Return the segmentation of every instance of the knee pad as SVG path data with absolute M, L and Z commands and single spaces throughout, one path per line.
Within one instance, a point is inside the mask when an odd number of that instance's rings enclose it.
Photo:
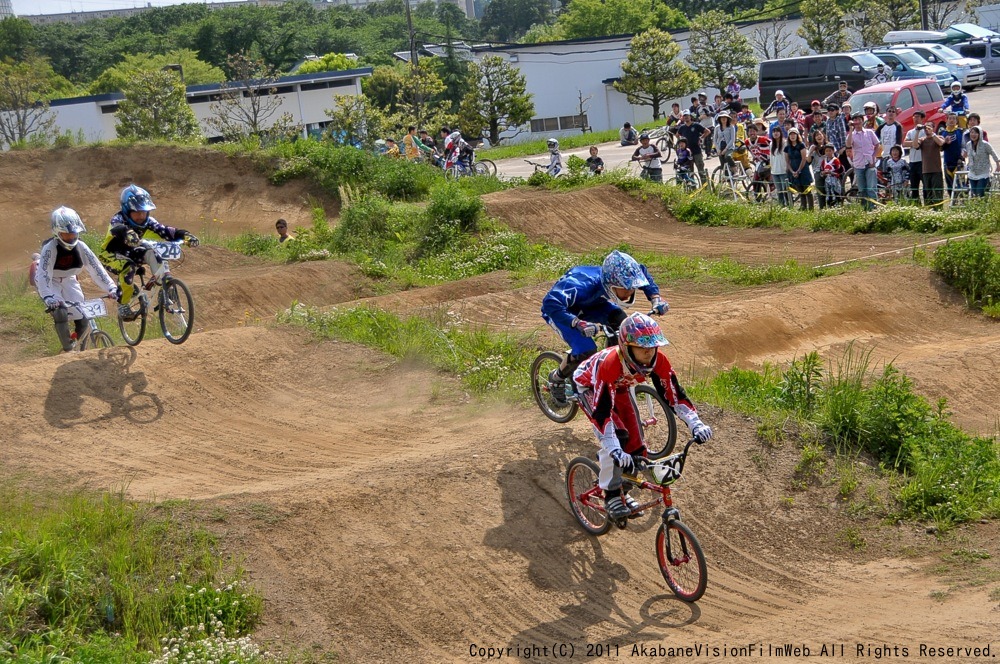
M 69 324 L 68 312 L 65 306 L 60 306 L 53 310 L 52 314 L 55 322 L 55 328 L 60 342 L 64 351 L 71 351 L 75 347 L 75 343 L 70 333 Z
M 52 310 L 52 314 L 53 318 L 57 325 L 61 323 L 66 323 L 69 319 L 68 315 L 68 311 L 65 305 L 61 305 Z

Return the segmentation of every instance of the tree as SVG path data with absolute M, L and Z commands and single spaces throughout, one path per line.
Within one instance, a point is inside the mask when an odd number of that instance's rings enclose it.
M 761 60 L 769 60 L 785 58 L 799 54 L 794 46 L 793 35 L 789 30 L 787 22 L 774 17 L 769 23 L 752 31 L 750 39 L 757 54 Z
M 227 59 L 227 69 L 233 73 L 233 80 L 222 84 L 218 102 L 211 104 L 213 115 L 206 123 L 228 139 L 237 139 L 247 136 L 262 136 L 266 134 L 289 134 L 294 128 L 294 119 L 290 113 L 280 113 L 283 100 L 276 92 L 274 85 L 278 78 L 274 69 L 262 61 L 243 54 L 234 54 Z
M 844 12 L 839 6 L 832 2 L 827 4 L 808 3 L 803 6 L 802 13 L 802 24 L 797 33 L 815 53 L 831 53 L 844 51 L 848 49 L 846 33 L 843 22 Z
M 333 99 L 335 104 L 334 108 L 325 110 L 330 119 L 327 125 L 327 130 L 331 138 L 340 145 L 358 145 L 367 149 L 374 148 L 375 141 L 384 136 L 388 123 L 387 117 L 379 108 L 363 95 L 335 95 Z
M 651 27 L 656 27 L 664 30 L 686 26 L 688 22 L 681 12 L 659 1 L 653 2 L 652 9 L 649 0 L 571 0 L 566 8 L 557 18 L 556 27 L 562 39 L 571 39 L 635 33 L 641 32 Z
M 342 53 L 328 53 L 320 58 L 313 60 L 309 60 L 304 63 L 296 70 L 295 74 L 303 74 L 333 71 L 342 71 L 351 69 L 356 66 L 356 62 Z
M 449 102 L 449 111 L 457 114 L 465 88 L 465 84 L 469 76 L 469 62 L 464 58 L 459 56 L 452 41 L 451 23 L 450 18 L 446 25 L 444 58 L 434 58 L 438 74 L 445 86 L 444 97 Z M 443 2 L 439 7 L 453 6 Z
M 736 76 L 743 87 L 753 86 L 757 80 L 757 69 L 758 61 L 748 38 L 737 30 L 726 14 L 716 9 L 701 14 L 691 21 L 689 39 L 690 50 L 688 61 L 705 84 L 723 91 L 729 76 Z
M 121 62 L 106 70 L 91 84 L 89 90 L 90 94 L 100 94 L 121 91 L 126 83 L 139 71 L 158 71 L 169 65 L 179 64 L 182 69 L 184 81 L 187 85 L 195 85 L 224 82 L 226 74 L 220 69 L 198 59 L 197 54 L 190 49 L 180 49 L 163 54 L 155 55 L 142 53 L 138 54 L 126 54 Z
M 648 105 L 652 107 L 654 119 L 659 119 L 662 105 L 665 101 L 682 96 L 698 88 L 700 83 L 698 75 L 679 57 L 680 49 L 669 34 L 656 28 L 652 28 L 632 38 L 628 55 L 621 65 L 623 76 L 613 84 L 615 89 L 626 94 L 630 104 Z
M 857 32 L 851 40 L 856 47 L 861 48 L 879 45 L 883 43 L 883 36 L 888 32 L 894 30 L 919 29 L 919 5 L 917 0 L 884 0 L 878 3 L 865 3 L 856 7 L 854 26 Z
M 17 145 L 33 137 L 47 139 L 52 133 L 56 118 L 49 110 L 49 105 L 45 100 L 51 89 L 50 78 L 53 73 L 49 64 L 43 59 L 34 58 L 23 63 L 11 64 L 0 62 L 0 147 Z
M 968 0 L 964 2 L 960 0 L 925 0 L 924 7 L 927 13 L 928 29 L 940 31 L 944 30 L 950 25 L 974 18 L 974 9 L 986 3 L 981 0 Z
M 508 42 L 515 40 L 526 32 L 532 25 L 540 23 L 547 23 L 551 15 L 551 6 L 548 0 L 491 0 L 484 11 L 480 24 L 483 31 L 491 34 L 501 41 Z
M 13 17 L 8 17 L 0 21 L 0 62 L 9 59 L 16 61 L 22 61 L 26 58 L 34 36 L 32 24 L 25 19 Z
M 471 65 L 468 91 L 460 106 L 459 117 L 462 128 L 469 134 L 474 135 L 485 130 L 492 145 L 498 145 L 502 140 L 501 133 L 517 129 L 515 135 L 520 132 L 520 127 L 529 121 L 534 113 L 534 107 L 531 99 L 532 95 L 527 93 L 525 76 L 499 56 L 491 55 Z
M 365 96 L 382 110 L 390 114 L 395 113 L 400 91 L 404 84 L 406 64 L 397 63 L 393 65 L 380 65 L 374 68 L 371 76 L 362 79 L 362 89 Z
M 399 99 L 397 107 L 402 115 L 399 122 L 400 126 L 411 124 L 418 127 L 439 126 L 449 123 L 442 116 L 450 111 L 443 97 L 446 88 L 440 78 L 429 65 L 420 64 L 416 67 L 410 66 L 399 92 Z
M 124 96 L 116 113 L 119 124 L 117 129 L 119 138 L 126 140 L 153 140 L 188 141 L 201 138 L 197 120 L 186 99 L 185 89 L 175 72 L 153 71 L 138 71 L 122 90 Z

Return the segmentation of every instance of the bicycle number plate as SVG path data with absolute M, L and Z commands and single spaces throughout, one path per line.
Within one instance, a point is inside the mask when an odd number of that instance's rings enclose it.
M 95 318 L 107 316 L 107 310 L 105 300 L 102 299 L 86 300 L 80 307 L 81 310 L 87 318 Z
M 166 260 L 175 260 L 181 258 L 181 248 L 179 244 L 168 242 L 158 242 L 156 244 L 155 251 L 160 258 Z

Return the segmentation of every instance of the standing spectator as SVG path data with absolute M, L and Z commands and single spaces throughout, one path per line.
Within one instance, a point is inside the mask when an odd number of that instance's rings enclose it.
M 880 141 L 884 147 L 901 146 L 904 136 L 901 125 L 897 120 L 897 108 L 890 106 L 886 109 L 885 116 L 885 122 L 877 131 Z
M 889 157 L 883 159 L 881 170 L 885 176 L 890 195 L 891 200 L 898 202 L 903 198 L 909 179 L 909 166 L 903 156 L 902 149 L 899 145 L 891 145 Z
M 731 94 L 734 100 L 741 101 L 741 87 L 735 75 L 730 75 L 725 89 L 726 93 Z
M 419 130 L 419 139 L 422 144 L 428 148 L 433 152 L 436 151 L 436 143 L 435 139 L 431 136 L 427 130 Z
M 403 140 L 404 149 L 407 159 L 412 160 L 419 159 L 422 153 L 429 154 L 433 151 L 425 145 L 424 145 L 416 133 L 416 128 L 410 125 L 407 129 L 407 133 Z
M 391 158 L 396 159 L 402 158 L 399 148 L 397 144 L 393 138 L 386 138 L 385 141 L 386 146 L 386 150 L 385 154 Z
M 633 146 L 639 144 L 639 136 L 635 129 L 632 126 L 630 122 L 625 122 L 619 132 L 620 142 L 621 146 Z
M 871 210 L 877 198 L 877 183 L 876 162 L 882 153 L 882 147 L 875 132 L 865 127 L 863 114 L 856 112 L 852 118 L 853 126 L 852 130 L 847 137 L 847 146 L 851 153 L 851 160 L 855 173 L 855 181 L 858 187 L 860 199 L 865 210 Z
M 682 112 L 682 123 L 676 127 L 672 129 L 673 133 L 686 139 L 688 148 L 691 152 L 691 157 L 697 168 L 702 183 L 709 183 L 708 176 L 704 162 L 704 156 L 701 147 L 702 138 L 708 134 L 708 130 L 701 125 L 693 122 L 693 115 L 688 111 Z
M 880 128 L 884 125 L 884 121 L 878 114 L 879 110 L 877 105 L 873 100 L 865 103 L 863 107 L 864 119 L 864 126 L 878 133 Z
M 698 111 L 700 105 L 697 96 L 690 97 L 691 105 L 688 110 L 691 112 L 694 117 L 697 117 Z
M 946 116 L 946 127 L 938 133 L 944 138 L 945 143 L 943 151 L 945 181 L 949 197 L 952 191 L 955 171 L 959 169 L 959 162 L 962 157 L 962 150 L 964 133 L 957 123 L 958 117 L 956 113 L 950 111 Z
M 823 148 L 824 156 L 820 162 L 820 177 L 818 181 L 822 181 L 822 191 L 824 192 L 825 206 L 832 207 L 842 200 L 842 191 L 843 187 L 842 180 L 844 169 L 840 162 L 835 155 L 835 147 L 831 144 L 826 144 Z M 821 209 L 824 205 L 821 200 Z
M 639 137 L 640 145 L 634 152 L 632 156 L 632 160 L 640 162 L 645 162 L 645 170 L 644 174 L 648 176 L 650 181 L 655 182 L 662 182 L 662 170 L 661 161 L 662 155 L 657 147 L 651 144 L 649 135 L 644 133 Z
M 827 117 L 825 132 L 828 142 L 834 146 L 835 150 L 835 154 L 839 157 L 846 147 L 846 130 L 843 121 L 840 117 L 840 106 L 835 104 L 829 104 L 827 107 Z
M 977 113 L 970 113 L 967 122 L 969 130 L 974 127 L 979 127 L 981 123 L 981 116 Z M 984 141 L 989 141 L 988 132 L 981 129 L 982 139 Z M 964 135 L 964 142 L 967 143 L 969 139 L 969 133 L 967 129 Z
M 922 179 L 924 203 L 929 206 L 939 206 L 943 200 L 944 188 L 942 159 L 942 148 L 945 144 L 945 138 L 924 125 L 917 125 L 922 131 L 913 141 L 916 148 L 921 151 Z
M 785 207 L 789 206 L 790 202 L 788 192 L 788 158 L 785 150 L 786 146 L 785 135 L 780 127 L 773 127 L 771 131 L 771 152 L 770 159 L 772 180 L 776 191 L 779 204 Z
M 698 98 L 699 106 L 698 115 L 702 114 L 701 108 L 707 108 L 710 115 L 714 116 L 717 109 L 713 107 L 709 102 L 707 93 L 703 92 L 698 92 Z
M 788 155 L 788 168 L 789 172 L 788 179 L 791 186 L 800 193 L 801 210 L 813 210 L 813 195 L 811 191 L 813 180 L 812 171 L 810 167 L 810 154 L 805 144 L 801 139 L 798 129 L 793 127 L 788 130 L 788 143 L 785 150 Z
M 924 126 L 925 113 L 918 110 L 913 113 L 915 124 L 914 128 L 907 132 L 902 145 L 909 150 L 910 199 L 920 204 L 920 194 L 919 190 L 922 180 L 922 151 L 917 140 L 926 134 Z M 926 189 L 924 193 L 926 199 Z
M 599 175 L 603 173 L 605 165 L 602 158 L 597 155 L 599 151 L 597 146 L 592 146 L 588 149 L 590 155 L 586 161 L 589 172 L 593 175 Z
M 981 128 L 973 127 L 969 129 L 970 139 L 964 148 L 963 155 L 966 159 L 969 172 L 968 176 L 971 188 L 971 196 L 976 197 L 984 196 L 990 181 L 990 157 L 996 164 L 996 172 L 1000 172 L 1000 159 L 991 144 L 983 140 Z
M 712 140 L 713 136 L 712 132 L 714 128 L 714 112 L 711 106 L 701 106 L 700 111 L 699 122 L 707 132 L 703 142 L 705 154 L 709 157 L 714 156 L 714 148 Z
M 817 196 L 820 209 L 824 209 L 827 205 L 826 188 L 826 183 L 821 173 L 822 163 L 824 156 L 827 143 L 827 139 L 822 130 L 817 130 L 810 133 L 807 142 L 809 149 L 809 160 L 813 170 L 814 182 L 817 192 Z
M 768 132 L 770 136 L 772 134 L 775 127 L 780 128 L 785 136 L 787 136 L 785 124 L 786 118 L 786 111 L 784 108 L 780 108 L 777 112 L 777 119 L 770 124 Z
M 295 237 L 289 234 L 287 222 L 284 218 L 279 218 L 275 223 L 276 231 L 279 237 L 279 243 L 283 243 L 294 238 Z
M 744 103 L 741 106 L 740 110 L 736 117 L 737 123 L 745 125 L 754 121 L 755 117 L 748 104 Z
M 779 110 L 785 110 L 786 116 L 790 108 L 790 102 L 786 99 L 782 90 L 777 90 L 775 93 L 775 98 L 767 108 L 763 111 L 763 116 L 766 117 L 772 113 L 777 114 Z
M 817 110 L 811 115 L 806 117 L 806 123 L 804 127 L 806 134 L 810 135 L 818 131 L 825 133 L 826 127 L 825 115 L 821 110 Z
M 798 102 L 794 101 L 790 101 L 790 109 L 787 117 L 792 118 L 798 127 L 802 128 L 805 118 L 804 112 L 799 107 Z
M 736 131 L 730 115 L 727 111 L 722 111 L 717 116 L 718 123 L 715 127 L 714 131 L 713 142 L 717 149 L 721 163 L 729 165 L 731 172 L 735 175 L 738 173 L 732 156 L 735 149 L 736 135 Z
M 823 104 L 828 106 L 831 104 L 836 104 L 839 108 L 849 99 L 853 92 L 848 89 L 847 81 L 841 80 L 838 85 L 838 89 L 823 100 Z

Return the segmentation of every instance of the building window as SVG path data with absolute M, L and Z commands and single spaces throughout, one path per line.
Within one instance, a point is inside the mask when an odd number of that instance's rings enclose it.
M 559 117 L 560 129 L 565 130 L 581 129 L 588 126 L 587 117 L 586 113 L 581 115 Z
M 530 124 L 532 133 L 555 131 L 559 131 L 559 125 L 558 118 L 555 117 L 551 118 L 533 119 Z
M 109 114 L 114 113 L 118 111 L 118 104 L 114 104 L 112 105 L 102 106 L 101 109 L 102 114 Z

